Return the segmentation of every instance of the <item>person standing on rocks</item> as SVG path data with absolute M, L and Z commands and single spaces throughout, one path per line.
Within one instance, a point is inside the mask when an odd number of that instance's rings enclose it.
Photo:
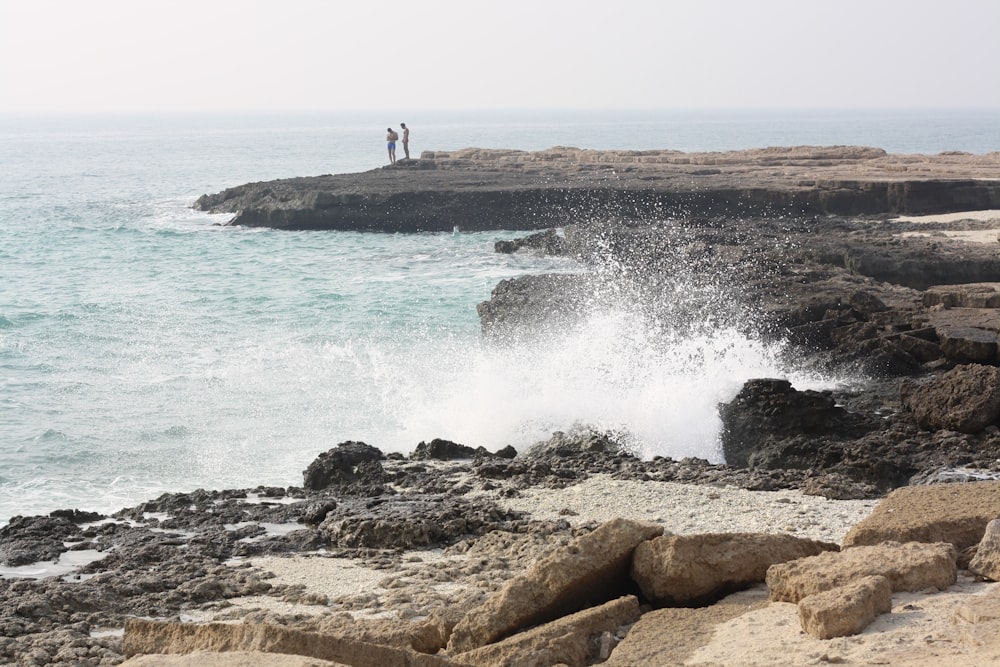
M 409 141 L 409 130 L 405 123 L 401 122 L 400 125 L 403 131 L 402 138 L 402 143 L 404 151 L 405 159 L 409 159 L 410 157 L 409 149 L 408 145 Z
M 387 128 L 387 133 L 386 137 L 388 153 L 390 161 L 390 164 L 396 164 L 396 159 L 395 152 L 396 146 L 396 142 L 399 138 L 398 133 L 394 131 L 391 127 Z

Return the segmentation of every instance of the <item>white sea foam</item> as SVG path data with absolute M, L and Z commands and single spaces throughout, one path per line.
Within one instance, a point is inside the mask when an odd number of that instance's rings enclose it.
M 509 444 L 521 449 L 552 434 L 579 426 L 617 432 L 633 450 L 644 456 L 699 457 L 720 463 L 718 404 L 732 399 L 746 380 L 758 377 L 786 377 L 799 389 L 831 386 L 833 380 L 796 371 L 784 362 L 781 345 L 758 341 L 731 327 L 672 339 L 646 326 L 631 313 L 602 311 L 589 316 L 576 328 L 528 347 L 509 348 L 478 345 L 466 351 L 450 349 L 439 360 L 428 354 L 414 360 L 407 380 L 412 383 L 409 406 L 400 416 L 401 432 L 411 434 L 408 439 L 440 437 L 493 450 Z

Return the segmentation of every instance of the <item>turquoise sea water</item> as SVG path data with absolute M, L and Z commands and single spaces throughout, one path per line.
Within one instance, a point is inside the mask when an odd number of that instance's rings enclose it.
M 515 349 L 482 343 L 475 309 L 499 280 L 527 273 L 580 271 L 571 260 L 494 254 L 493 241 L 518 236 L 511 232 L 398 235 L 250 230 L 215 226 L 222 219 L 190 210 L 197 195 L 250 181 L 372 169 L 384 164 L 383 130 L 403 120 L 411 127 L 414 153 L 470 146 L 537 149 L 558 145 L 597 148 L 720 150 L 775 145 L 873 144 L 894 152 L 1000 151 L 1000 114 L 993 112 L 702 112 L 435 114 L 396 119 L 384 114 L 263 117 L 0 117 L 0 525 L 15 516 L 71 507 L 109 512 L 167 491 L 301 483 L 301 471 L 317 454 L 346 439 L 363 440 L 386 451 L 410 452 L 420 440 L 442 437 L 486 448 L 521 447 L 580 422 L 631 432 L 634 446 L 645 455 L 700 456 L 718 461 L 716 404 L 731 397 L 747 377 L 782 375 L 802 386 L 830 383 L 782 366 L 778 350 L 724 328 L 683 337 L 645 326 L 633 303 L 594 311 L 580 329 L 559 332 L 558 340 Z

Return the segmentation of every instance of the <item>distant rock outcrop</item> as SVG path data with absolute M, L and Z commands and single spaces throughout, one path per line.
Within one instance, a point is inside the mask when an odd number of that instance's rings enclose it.
M 719 153 L 684 153 L 668 150 L 632 151 L 618 150 L 600 151 L 561 147 L 536 152 L 476 149 L 424 152 L 420 159 L 359 174 L 328 175 L 248 184 L 198 198 L 195 207 L 201 211 L 236 214 L 228 224 L 295 229 L 328 229 L 395 232 L 508 229 L 543 229 L 603 218 L 637 220 L 696 215 L 851 215 L 916 214 L 1000 207 L 1000 176 L 1000 158 L 996 154 L 890 155 L 877 148 L 838 146 L 769 148 Z

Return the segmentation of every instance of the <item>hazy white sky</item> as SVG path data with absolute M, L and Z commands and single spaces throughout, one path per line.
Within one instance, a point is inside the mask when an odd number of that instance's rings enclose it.
M 1000 107 L 1000 0 L 603 0 L 588 1 L 539 0 L 0 0 L 0 112 L 101 111 L 163 111 L 556 108 L 759 108 Z

